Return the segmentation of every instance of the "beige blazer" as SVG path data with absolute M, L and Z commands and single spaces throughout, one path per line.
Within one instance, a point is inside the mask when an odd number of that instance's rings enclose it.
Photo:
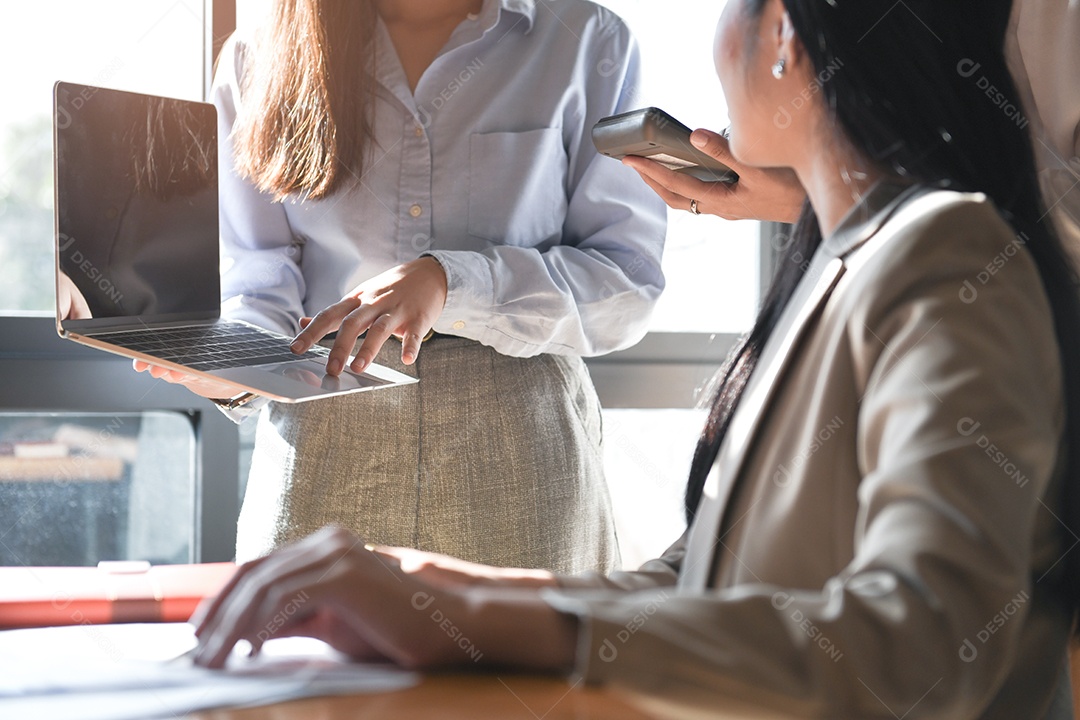
M 1063 428 L 1062 377 L 1049 306 L 1029 254 L 984 196 L 880 185 L 822 245 L 768 344 L 730 426 L 693 526 L 666 554 L 634 573 L 561 579 L 563 588 L 545 595 L 550 604 L 581 619 L 576 671 L 588 681 L 627 688 L 669 714 L 846 718 L 981 718 L 1038 720 L 1046 715 L 1059 690 L 1069 618 L 1051 597 L 1049 582 L 1074 537 L 1064 544 L 1056 504 Z

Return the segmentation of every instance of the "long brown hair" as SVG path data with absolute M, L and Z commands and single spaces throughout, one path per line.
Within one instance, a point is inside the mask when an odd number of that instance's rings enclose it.
M 243 105 L 234 128 L 235 160 L 239 173 L 279 200 L 296 193 L 312 199 L 326 198 L 362 173 L 365 153 L 372 134 L 376 13 L 372 0 L 276 0 L 270 20 L 255 40 L 255 52 L 242 77 Z
M 178 197 L 188 197 L 208 189 L 216 181 L 217 147 L 215 141 L 206 142 L 205 136 L 191 130 L 204 118 L 202 109 L 193 109 L 189 104 L 173 99 L 132 95 L 130 110 L 132 118 L 127 136 L 127 143 L 131 150 L 131 170 L 135 192 L 166 202 Z

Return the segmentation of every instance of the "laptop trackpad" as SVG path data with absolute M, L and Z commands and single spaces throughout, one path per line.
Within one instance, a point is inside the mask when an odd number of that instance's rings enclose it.
M 234 368 L 212 371 L 212 375 L 250 388 L 258 394 L 286 402 L 355 392 L 415 381 L 402 375 L 396 381 L 394 377 L 379 377 L 388 374 L 395 376 L 401 375 L 376 365 L 363 373 L 356 374 L 346 369 L 337 377 L 326 374 L 324 361 L 302 360 L 244 368 Z

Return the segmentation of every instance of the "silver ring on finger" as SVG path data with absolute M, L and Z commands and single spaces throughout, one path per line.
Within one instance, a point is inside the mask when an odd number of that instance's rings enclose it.
M 701 213 L 699 206 L 698 200 L 692 198 L 690 202 L 690 207 L 689 209 L 691 213 L 696 215 L 700 215 Z

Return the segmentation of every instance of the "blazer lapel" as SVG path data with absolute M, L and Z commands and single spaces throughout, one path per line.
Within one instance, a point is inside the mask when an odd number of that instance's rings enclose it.
M 716 545 L 721 542 L 719 532 L 729 497 L 750 446 L 750 442 L 767 408 L 776 386 L 805 333 L 819 313 L 844 272 L 844 264 L 840 258 L 818 254 L 781 317 L 756 366 L 733 417 L 715 463 L 705 485 L 702 499 L 687 541 L 687 550 L 678 581 L 680 590 L 703 590 L 709 586 L 713 570 Z
M 853 209 L 832 236 L 824 240 L 800 284 L 777 324 L 748 383 L 704 488 L 703 497 L 687 540 L 686 551 L 678 581 L 679 590 L 700 591 L 710 586 L 715 562 L 716 548 L 722 541 L 720 534 L 725 510 L 754 436 L 777 385 L 803 337 L 820 313 L 845 271 L 844 258 L 873 238 L 887 221 L 914 196 L 929 189 L 921 186 L 891 184 L 881 182 L 868 194 L 863 203 Z

